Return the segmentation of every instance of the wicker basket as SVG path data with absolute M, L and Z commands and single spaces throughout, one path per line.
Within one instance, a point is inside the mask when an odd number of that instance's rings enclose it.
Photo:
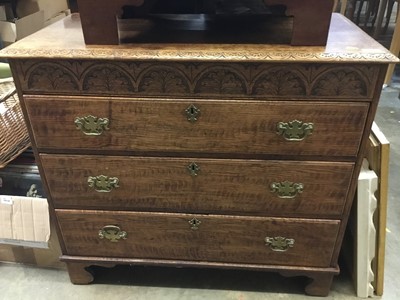
M 0 100 L 0 168 L 2 168 L 24 151 L 30 146 L 30 141 L 25 122 L 23 116 L 13 80 L 11 79 L 4 79 L 0 81 L 0 91 L 1 95 Z

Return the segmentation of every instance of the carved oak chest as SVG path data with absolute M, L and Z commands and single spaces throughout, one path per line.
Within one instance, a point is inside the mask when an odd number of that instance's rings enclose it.
M 337 261 L 354 193 L 364 147 L 373 121 L 386 67 L 397 59 L 342 16 L 333 14 L 327 47 L 299 47 L 276 45 L 143 44 L 107 46 L 88 46 L 84 43 L 78 15 L 73 15 L 3 50 L 1 55 L 9 58 L 18 89 L 36 156 L 59 232 L 63 256 L 73 283 L 90 283 L 94 277 L 84 268 L 94 265 L 137 264 L 249 269 L 279 272 L 291 276 L 303 275 L 313 279 L 306 292 L 312 295 L 327 295 L 334 275 L 339 273 Z

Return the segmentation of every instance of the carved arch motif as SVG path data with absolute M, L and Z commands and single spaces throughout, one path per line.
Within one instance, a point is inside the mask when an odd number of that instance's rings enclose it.
M 360 74 L 356 69 L 349 67 L 344 67 L 340 68 L 336 68 L 323 73 L 315 79 L 311 92 L 311 95 L 316 96 L 337 96 L 360 97 L 364 97 L 368 95 L 368 82 L 363 75 Z
M 201 94 L 217 94 L 242 95 L 247 94 L 246 81 L 240 73 L 233 69 L 226 67 L 217 66 L 219 67 L 212 67 L 203 72 L 196 81 L 194 92 Z
M 67 91 L 74 90 L 79 90 L 79 86 L 78 82 L 73 74 L 69 70 L 62 66 L 58 64 L 54 63 L 41 63 L 38 65 L 34 65 L 29 73 L 28 78 L 28 89 L 37 90 L 51 91 L 60 90 Z
M 179 94 L 190 93 L 190 85 L 188 80 L 184 74 L 182 74 L 177 70 L 173 68 L 165 66 L 151 66 L 143 71 L 139 78 L 138 83 L 139 81 L 138 88 L 139 92 L 154 94 L 154 93 L 159 94 L 168 93 Z
M 279 67 L 268 70 L 262 73 L 255 79 L 254 84 L 252 88 L 252 95 L 263 95 L 286 96 L 300 96 L 306 95 L 307 91 L 307 85 L 304 79 L 296 72 L 288 68 Z
M 131 79 L 128 73 L 119 67 L 115 65 L 109 64 L 96 64 L 95 66 L 91 67 L 86 71 L 84 75 L 83 86 L 83 91 L 92 91 L 111 92 L 119 94 L 126 92 L 130 92 L 134 91 L 134 87 L 132 83 Z

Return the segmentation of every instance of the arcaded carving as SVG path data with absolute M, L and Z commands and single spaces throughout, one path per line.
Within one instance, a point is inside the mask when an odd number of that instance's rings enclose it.
M 34 90 L 62 91 L 79 90 L 78 85 L 72 74 L 64 68 L 55 63 L 43 63 L 36 67 L 30 74 L 28 82 L 28 88 Z
M 372 92 L 376 85 L 379 66 L 375 65 L 344 65 L 322 64 L 293 64 L 289 66 L 280 64 L 251 62 L 247 63 L 220 63 L 216 65 L 208 62 L 165 62 L 161 64 L 156 61 L 139 61 L 135 62 L 119 61 L 105 63 L 86 61 L 71 61 L 67 60 L 51 63 L 34 60 L 26 60 L 18 62 L 21 86 L 24 91 L 46 92 L 51 91 L 62 94 L 68 91 L 78 91 L 83 94 L 117 95 L 136 96 L 152 96 L 171 95 L 185 97 L 189 95 L 206 96 L 211 96 L 215 95 L 242 98 L 250 97 L 264 99 L 268 97 L 284 98 L 289 96 L 307 99 L 311 98 L 326 97 L 361 99 L 372 98 Z
M 265 72 L 260 76 L 256 80 L 252 90 L 252 94 L 257 95 L 306 95 L 305 80 L 298 75 L 294 72 L 288 69 L 273 69 Z
M 144 72 L 140 79 L 138 90 L 140 92 L 148 93 L 165 94 L 165 93 L 180 94 L 190 93 L 189 83 L 185 77 L 177 71 L 172 68 L 162 67 L 151 67 Z
M 337 68 L 333 70 L 330 70 L 319 77 L 313 87 L 311 94 L 318 96 L 355 96 L 353 97 L 367 96 L 368 92 L 367 83 L 365 79 L 357 72 L 353 69 L 347 68 Z
M 98 92 L 107 91 L 117 93 L 126 92 L 130 92 L 134 91 L 131 81 L 128 74 L 127 74 L 116 66 L 106 64 L 108 65 L 99 65 L 90 69 L 86 74 L 83 83 L 83 91 L 94 91 L 92 92 L 100 91 Z
M 195 93 L 204 94 L 218 94 L 239 95 L 247 93 L 246 84 L 244 79 L 236 73 L 228 69 L 222 68 L 212 68 L 205 71 L 197 81 L 195 88 Z

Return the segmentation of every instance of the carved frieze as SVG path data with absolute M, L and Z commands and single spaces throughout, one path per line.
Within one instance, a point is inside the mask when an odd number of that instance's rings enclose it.
M 352 96 L 356 97 L 361 96 L 367 96 L 368 89 L 367 88 L 367 81 L 362 74 L 360 74 L 355 70 L 351 68 L 341 68 L 339 67 L 334 70 L 330 70 L 322 74 L 316 81 L 312 89 L 312 95 L 325 96 Z
M 223 94 L 232 95 L 245 95 L 247 91 L 246 90 L 246 81 L 237 73 L 227 67 L 217 67 L 215 68 L 210 68 L 206 69 L 204 73 L 197 79 L 194 91 L 199 94 L 210 94 L 225 95 Z
M 190 95 L 197 97 L 221 96 L 243 98 L 284 98 L 289 97 L 301 99 L 328 97 L 348 99 L 358 99 L 372 98 L 372 92 L 376 84 L 379 65 L 315 64 L 291 64 L 257 63 L 226 63 L 215 64 L 204 62 L 167 62 L 161 63 L 144 61 L 140 62 L 118 61 L 112 62 L 94 61 L 77 61 L 73 60 L 55 61 L 24 60 L 16 63 L 21 75 L 19 79 L 24 92 L 31 93 L 46 93 L 50 92 L 64 94 L 65 92 L 95 95 L 148 96 L 166 96 L 170 95 L 186 97 Z
M 182 74 L 178 71 L 173 68 L 160 66 L 152 67 L 145 69 L 143 73 L 139 78 L 138 92 L 141 93 L 168 94 L 186 94 L 190 92 L 189 83 L 187 78 Z
M 122 70 L 118 67 L 114 65 L 110 65 L 102 65 L 91 68 L 88 71 L 84 76 L 82 87 L 84 91 L 114 92 L 133 92 L 134 90 L 132 82 L 129 75 Z
M 276 69 L 268 70 L 262 73 L 255 81 L 254 85 L 252 89 L 252 94 L 257 95 L 279 95 L 283 96 L 296 95 L 306 95 L 306 80 L 294 71 L 288 68 L 278 68 Z
M 43 63 L 36 66 L 30 73 L 27 83 L 28 89 L 32 90 L 45 91 L 75 91 L 79 90 L 77 81 L 73 73 L 60 64 L 54 63 Z

